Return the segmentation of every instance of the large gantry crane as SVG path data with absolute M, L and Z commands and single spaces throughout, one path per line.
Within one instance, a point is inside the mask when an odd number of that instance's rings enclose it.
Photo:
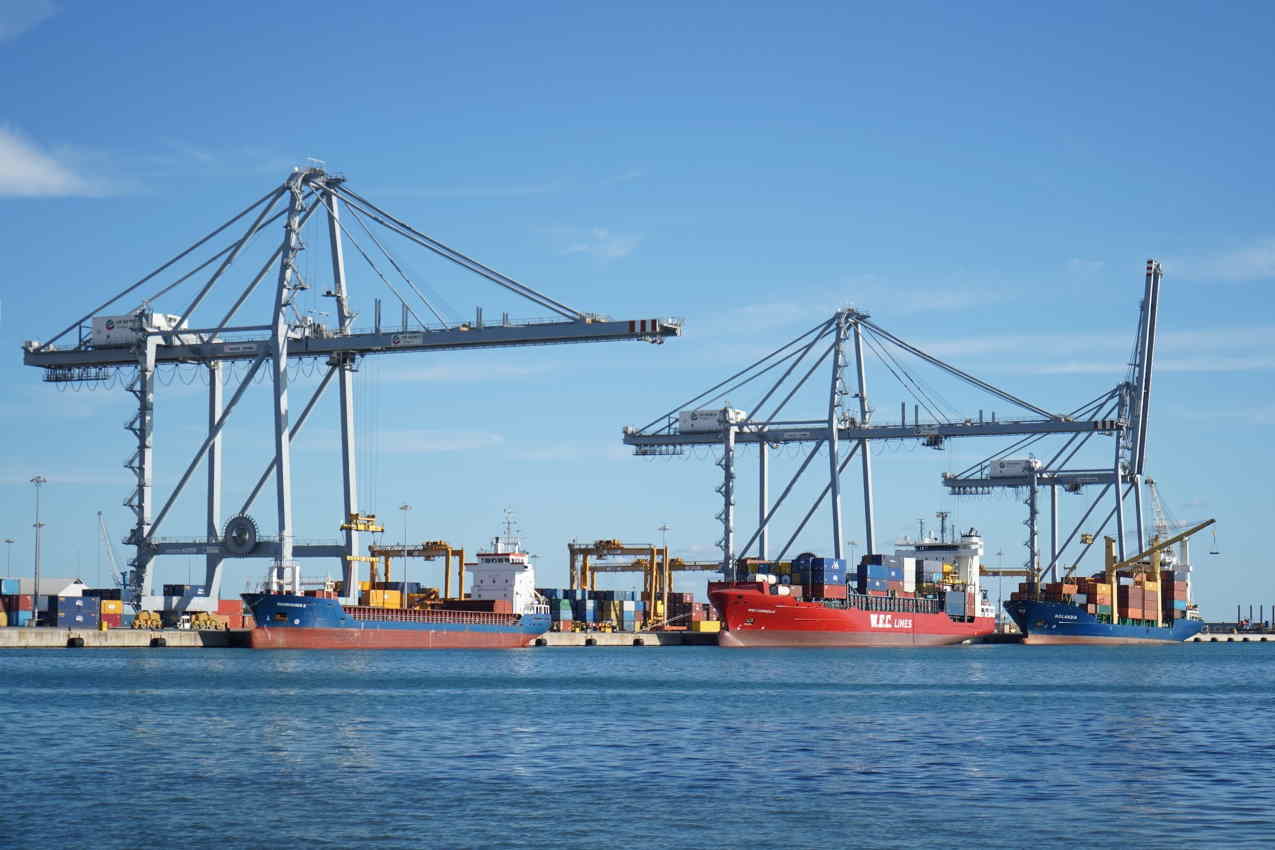
M 1027 520 L 1025 573 L 1033 584 L 1046 573 L 1054 580 L 1069 546 L 1077 542 L 1076 555 L 1065 572 L 1070 575 L 1114 518 L 1116 525 L 1115 547 L 1118 560 L 1125 560 L 1127 540 L 1124 506 L 1131 495 L 1134 501 L 1134 527 L 1137 551 L 1143 552 L 1146 541 L 1141 492 L 1144 476 L 1162 269 L 1158 261 L 1148 258 L 1145 269 L 1144 296 L 1141 302 L 1138 326 L 1125 380 L 1089 404 L 1092 415 L 1113 416 L 1129 425 L 1118 430 L 1110 466 L 1080 469 L 1070 466 L 1094 433 L 1076 433 L 1046 460 L 1005 461 L 1010 452 L 1021 453 L 1040 438 L 1031 435 L 953 475 L 943 475 L 943 485 L 956 495 L 986 495 L 999 488 L 1026 492 Z M 1103 486 L 1065 539 L 1060 541 L 1058 491 L 1080 493 L 1085 487 Z M 1048 486 L 1050 495 L 1050 558 L 1043 566 L 1039 542 L 1039 489 Z M 1095 533 L 1082 533 L 1082 529 L 1109 493 L 1113 495 L 1111 507 Z
M 625 427 L 622 438 L 640 456 L 681 454 L 689 446 L 720 447 L 721 485 L 721 571 L 729 579 L 755 542 L 758 561 L 769 562 L 768 532 L 778 511 L 812 463 L 826 446 L 827 482 L 774 559 L 782 560 L 825 500 L 829 500 L 833 557 L 844 558 L 845 537 L 841 513 L 841 475 L 857 454 L 862 468 L 863 530 L 867 553 L 877 553 L 871 441 L 912 441 L 937 450 L 954 437 L 1020 437 L 993 460 L 1048 437 L 1066 438 L 1053 463 L 1026 462 L 1021 475 L 989 476 L 990 458 L 958 476 L 944 476 L 943 483 L 954 493 L 988 492 L 995 486 L 1027 488 L 1032 509 L 1029 562 L 1022 574 L 1039 575 L 1035 522 L 1035 496 L 1038 484 L 1056 482 L 1072 492 L 1092 483 L 1113 486 L 1141 473 L 1144 456 L 1160 264 L 1150 261 L 1131 379 L 1073 410 L 1058 413 L 1032 403 L 939 359 L 877 325 L 866 312 L 844 308 L 818 325 L 640 428 Z M 975 415 L 945 415 L 941 399 L 904 365 L 909 357 L 1028 413 L 1032 418 L 985 419 L 981 410 Z M 757 530 L 740 546 L 735 535 L 736 454 L 740 445 L 757 445 L 759 466 Z M 868 399 L 866 347 L 915 399 L 911 418 L 905 401 L 896 423 L 881 423 Z M 813 444 L 773 505 L 769 497 L 768 450 L 791 444 Z M 830 366 L 819 417 L 783 418 L 784 409 L 826 363 Z M 1062 471 L 1094 435 L 1115 435 L 1115 465 L 1104 468 Z M 736 410 L 726 400 L 755 387 L 761 396 L 751 407 Z M 854 392 L 847 387 L 848 349 L 853 355 Z M 921 421 L 921 408 L 928 412 L 931 421 Z
M 125 542 L 136 549 L 124 579 L 126 601 L 140 610 L 157 610 L 164 602 L 152 589 L 152 561 L 163 554 L 206 555 L 207 598 L 218 598 L 221 562 L 226 558 L 271 558 L 270 586 L 299 592 L 298 558 L 341 558 L 344 602 L 357 600 L 354 568 L 361 556 L 359 523 L 346 522 L 340 544 L 301 543 L 294 539 L 291 444 L 328 386 L 335 381 L 339 389 L 340 460 L 345 518 L 358 516 L 354 384 L 359 361 L 368 355 L 620 340 L 659 342 L 682 332 L 678 319 L 617 320 L 571 308 L 439 242 L 350 189 L 345 179 L 318 168 L 297 168 L 282 183 L 168 261 L 73 322 L 49 340 L 24 342 L 24 364 L 42 368 L 48 382 L 106 382 L 121 370 L 132 370 L 124 385 L 136 400 L 136 414 L 126 426 L 137 446 L 126 464 L 137 482 L 127 502 L 136 520 Z M 421 291 L 369 225 L 445 259 L 554 314 L 552 319 L 514 323 L 506 312 L 498 323 L 484 323 L 480 308 L 473 321 L 448 321 Z M 153 488 L 154 418 L 157 370 L 173 364 L 198 364 L 209 373 L 207 434 L 159 511 Z M 227 521 L 222 508 L 223 427 L 260 371 L 268 371 L 272 388 L 273 454 L 247 499 Z M 378 299 L 371 330 L 355 330 L 345 263 L 345 244 L 351 244 L 403 305 L 401 327 L 383 328 Z M 326 218 L 332 287 L 322 293 L 335 301 L 335 323 L 330 328 L 297 310 L 296 295 L 310 286 L 301 229 L 316 213 Z M 206 529 L 203 534 L 173 539 L 156 536 L 181 492 L 203 461 L 207 461 Z M 209 295 L 265 227 L 283 221 L 282 241 L 262 265 L 251 267 L 247 284 L 213 315 Z M 327 370 L 294 422 L 289 394 L 289 361 L 323 361 Z M 273 474 L 278 536 L 263 537 L 247 511 Z M 236 315 L 273 269 L 276 275 L 270 315 L 255 323 L 236 322 Z M 194 292 L 178 314 L 153 313 L 156 300 L 191 282 L 182 292 Z M 223 387 L 223 367 L 234 360 L 246 364 L 246 372 L 227 400 Z M 391 281 L 394 276 L 417 296 L 437 322 L 425 323 Z M 247 229 L 216 251 L 216 239 L 247 218 Z M 191 261 L 197 264 L 153 293 L 139 292 L 147 284 L 158 285 Z M 394 271 L 381 271 L 370 255 L 379 250 Z M 124 314 L 118 304 L 130 296 L 142 305 Z M 368 246 L 357 241 L 345 215 L 367 238 Z M 201 599 L 184 600 L 183 609 L 200 610 Z M 203 250 L 213 253 L 198 263 Z

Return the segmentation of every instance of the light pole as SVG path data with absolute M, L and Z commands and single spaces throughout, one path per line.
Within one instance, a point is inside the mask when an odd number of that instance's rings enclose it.
M 402 581 L 406 583 L 407 571 L 407 538 L 408 512 L 412 510 L 412 505 L 405 503 L 398 508 L 403 512 L 404 521 L 403 540 L 403 577 Z
M 857 561 L 855 560 L 855 556 L 858 544 L 856 540 L 851 540 L 847 542 L 851 553 L 850 564 L 853 567 L 857 567 Z
M 38 625 L 39 611 L 38 603 L 41 560 L 41 530 L 43 526 L 40 520 L 40 487 L 48 481 L 41 475 L 36 475 L 30 481 L 35 487 L 35 519 L 34 566 L 33 611 L 31 626 Z
M 12 552 L 12 544 L 17 541 L 13 538 L 5 538 L 4 541 L 7 545 L 7 561 L 6 574 L 11 576 Z

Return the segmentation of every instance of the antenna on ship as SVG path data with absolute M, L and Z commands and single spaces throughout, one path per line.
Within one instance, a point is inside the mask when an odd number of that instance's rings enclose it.
M 504 510 L 503 533 L 502 537 L 497 541 L 504 546 L 497 546 L 497 551 L 501 551 L 503 547 L 509 547 L 508 551 L 517 551 L 520 546 L 520 542 L 517 538 L 518 529 L 513 509 L 507 506 Z

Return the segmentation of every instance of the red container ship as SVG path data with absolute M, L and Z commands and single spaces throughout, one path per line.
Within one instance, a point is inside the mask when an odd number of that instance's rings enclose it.
M 957 644 L 995 632 L 995 610 L 983 596 L 979 586 L 982 539 L 972 530 L 958 542 L 926 541 L 899 549 L 894 556 L 867 556 L 858 568 L 857 582 L 848 587 L 838 579 L 836 563 L 830 559 L 814 559 L 831 564 L 820 577 L 819 568 L 798 566 L 787 574 L 757 573 L 750 581 L 709 583 L 709 596 L 724 624 L 718 643 L 725 647 L 839 647 L 930 646 Z M 824 579 L 820 583 L 795 584 L 793 578 L 802 575 Z

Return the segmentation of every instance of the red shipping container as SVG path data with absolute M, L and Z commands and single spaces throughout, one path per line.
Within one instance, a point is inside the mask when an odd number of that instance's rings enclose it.
M 846 585 L 842 584 L 812 584 L 808 586 L 810 598 L 840 599 L 844 599 L 848 598 L 848 589 Z
M 106 624 L 108 628 L 120 628 L 122 625 L 122 614 L 113 614 L 108 613 L 100 615 L 101 621 Z
M 217 606 L 216 613 L 223 616 L 234 615 L 242 615 L 243 611 L 243 604 L 241 599 L 219 599 Z
M 19 595 L 10 598 L 16 601 L 15 611 L 30 611 L 34 610 L 34 604 L 32 595 Z

